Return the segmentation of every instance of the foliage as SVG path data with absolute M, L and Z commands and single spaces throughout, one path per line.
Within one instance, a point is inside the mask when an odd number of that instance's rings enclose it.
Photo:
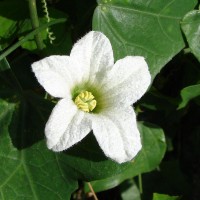
M 197 0 L 174 0 L 170 1 L 152 0 L 97 0 L 74 1 L 66 0 L 47 0 L 47 6 L 49 14 L 49 22 L 44 11 L 44 1 L 36 0 L 36 6 L 38 14 L 39 27 L 33 27 L 29 3 L 35 1 L 29 0 L 0 0 L 0 144 L 0 200 L 33 199 L 89 199 L 91 193 L 87 182 L 90 181 L 99 199 L 148 200 L 199 199 L 200 175 L 200 157 L 199 153 L 200 137 L 199 115 L 200 111 L 200 43 L 200 17 Z M 75 41 L 91 29 L 101 31 L 110 39 L 114 53 L 115 61 L 128 55 L 140 55 L 146 58 L 152 77 L 152 84 L 145 96 L 134 105 L 136 111 L 143 147 L 141 151 L 133 161 L 122 164 L 118 164 L 106 158 L 98 146 L 92 132 L 82 141 L 65 152 L 55 153 L 47 149 L 44 137 L 44 126 L 54 105 L 55 100 L 50 97 L 45 98 L 45 93 L 36 80 L 31 70 L 30 66 L 33 62 L 50 55 L 61 55 L 69 53 Z M 38 36 L 42 42 L 42 49 L 38 48 Z M 55 40 L 49 40 L 51 36 L 55 36 Z
M 179 197 L 166 195 L 154 193 L 153 198 L 153 200 L 176 200 L 181 199 Z

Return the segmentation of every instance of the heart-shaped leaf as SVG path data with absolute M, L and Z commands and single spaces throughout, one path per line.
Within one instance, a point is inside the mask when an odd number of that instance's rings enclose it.
M 111 41 L 116 60 L 124 57 L 128 55 L 140 55 L 145 57 L 149 65 L 150 71 L 153 78 L 162 68 L 168 62 L 185 46 L 180 28 L 180 21 L 185 14 L 192 9 L 197 4 L 197 0 L 178 0 L 168 1 L 152 0 L 148 1 L 144 0 L 133 1 L 129 0 L 125 1 L 119 0 L 98 0 L 98 6 L 95 11 L 93 19 L 93 29 L 103 32 Z
M 1 160 L 0 171 L 0 199 L 18 200 L 23 199 L 52 199 L 70 199 L 71 194 L 77 187 L 77 181 L 70 179 L 71 175 L 70 169 L 64 172 L 60 165 L 60 160 L 57 155 L 47 149 L 43 141 L 33 145 L 30 147 L 22 150 L 18 149 L 13 145 L 9 132 L 9 128 L 11 120 L 13 113 L 17 106 L 18 105 L 7 103 L 4 101 L 0 100 L 0 156 Z

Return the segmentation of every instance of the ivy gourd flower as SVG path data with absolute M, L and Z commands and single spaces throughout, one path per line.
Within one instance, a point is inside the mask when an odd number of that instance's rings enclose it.
M 38 81 L 50 95 L 60 99 L 54 108 L 46 125 L 45 132 L 48 148 L 56 152 L 65 150 L 69 148 L 80 141 L 92 130 L 96 140 L 106 156 L 119 163 L 128 161 L 134 158 L 140 150 L 142 146 L 139 132 L 137 126 L 135 113 L 131 105 L 139 99 L 146 91 L 150 83 L 151 79 L 147 64 L 142 56 L 129 56 L 117 61 L 114 65 L 114 60 L 112 48 L 109 39 L 100 32 L 92 31 L 87 34 L 74 45 L 69 56 L 60 56 L 56 55 L 45 58 L 32 64 L 32 69 Z

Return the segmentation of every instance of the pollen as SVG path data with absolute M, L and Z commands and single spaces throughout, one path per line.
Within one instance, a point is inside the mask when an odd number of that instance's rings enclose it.
M 96 106 L 97 104 L 97 100 L 96 102 L 95 98 L 92 93 L 87 91 L 84 91 L 80 93 L 75 99 L 75 101 L 74 101 L 78 108 L 83 111 L 88 112 L 92 111 Z

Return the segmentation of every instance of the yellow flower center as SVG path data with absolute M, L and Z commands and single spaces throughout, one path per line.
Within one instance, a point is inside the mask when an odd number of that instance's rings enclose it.
M 96 102 L 95 98 L 92 93 L 87 91 L 84 91 L 80 93 L 75 99 L 75 103 L 79 109 L 84 110 L 82 111 L 88 112 L 92 111 L 96 106 L 97 104 L 97 100 Z

